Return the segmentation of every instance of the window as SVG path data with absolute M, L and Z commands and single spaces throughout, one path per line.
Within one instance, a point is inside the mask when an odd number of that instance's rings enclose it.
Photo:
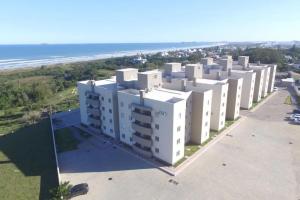
M 112 109 L 109 109 L 109 113 L 112 113 Z
M 227 94 L 223 93 L 223 97 L 227 96 L 225 95 Z
M 224 112 L 223 113 L 222 111 L 221 116 L 224 116 Z
M 178 132 L 182 129 L 181 128 L 179 125 L 177 128 L 177 132 Z
M 207 127 L 208 126 L 208 122 L 205 122 L 205 126 Z
M 221 125 L 225 124 L 223 123 L 225 122 L 221 121 Z
M 112 123 L 112 119 L 110 119 L 109 122 Z
M 159 141 L 159 137 L 157 136 L 155 136 L 155 141 L 159 142 L 157 141 Z
M 104 101 L 104 97 L 101 97 L 101 100 Z
M 133 140 L 131 136 L 130 138 L 130 142 L 134 141 Z
M 208 106 L 210 103 L 209 99 L 207 102 Z
M 222 107 L 226 106 L 225 105 L 224 101 L 222 104 Z
M 157 124 L 155 124 L 155 127 L 158 131 L 159 129 L 159 125 Z
M 111 98 L 110 99 L 109 97 L 108 102 L 111 103 Z
M 207 116 L 208 116 L 209 112 L 207 110 L 206 115 Z
M 106 110 L 105 109 L 105 107 L 102 107 L 102 111 Z
M 177 139 L 177 144 L 180 144 L 180 139 L 181 138 Z
M 156 75 L 155 73 L 154 78 L 157 79 L 157 74 Z
M 121 101 L 120 106 L 123 107 L 124 105 L 123 101 L 122 103 Z
M 104 126 L 104 130 L 106 130 L 106 126 Z
M 180 151 L 177 151 L 176 156 L 179 156 L 180 155 Z
M 113 133 L 113 129 L 110 129 L 110 133 Z
M 103 118 L 104 122 L 106 118 L 105 117 L 104 115 Z
M 181 119 L 181 113 L 179 113 L 179 119 Z
M 125 134 L 122 134 L 122 138 L 125 139 Z
M 155 148 L 155 152 L 158 153 L 159 153 L 159 149 L 157 148 Z

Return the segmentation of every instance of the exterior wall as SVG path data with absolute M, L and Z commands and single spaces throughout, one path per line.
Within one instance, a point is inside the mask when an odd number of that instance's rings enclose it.
M 95 89 L 95 93 L 100 94 L 100 98 L 101 122 L 101 129 L 102 133 L 109 136 L 114 138 L 119 139 L 119 128 L 118 117 L 117 112 L 118 114 L 117 99 L 116 92 L 112 90 L 100 86 L 96 86 Z
M 238 59 L 238 64 L 244 67 L 247 67 L 249 63 L 249 56 L 239 56 Z
M 210 57 L 206 58 L 202 58 L 200 62 L 202 64 L 207 66 L 208 65 L 212 65 L 213 63 L 213 58 L 208 58 Z
M 190 142 L 192 135 L 192 108 L 193 110 L 192 92 L 189 97 L 186 100 L 186 104 L 185 121 L 185 143 L 186 143 Z
M 255 69 L 256 75 L 255 86 L 254 90 L 253 101 L 255 102 L 259 102 L 261 99 L 263 87 L 263 83 L 264 79 L 265 69 L 257 69 L 256 71 Z
M 130 86 L 129 87 L 133 85 L 132 81 L 137 80 L 137 77 L 138 69 L 130 68 L 126 68 L 128 69 L 124 69 L 116 70 L 116 80 L 118 84 L 126 86 Z
M 275 80 L 277 65 L 270 65 L 271 69 L 270 70 L 270 75 L 268 89 L 268 93 L 274 92 L 273 91 Z
M 189 91 L 195 91 L 202 92 L 205 90 L 210 90 L 210 88 L 213 92 L 212 101 L 212 108 L 210 125 L 210 129 L 218 131 L 225 127 L 226 108 L 227 100 L 228 89 L 228 85 L 227 83 L 219 84 L 211 84 L 195 83 L 196 85 L 191 81 L 187 82 L 186 90 Z
M 175 78 L 171 79 L 163 78 L 163 88 L 174 90 L 184 91 L 185 90 L 186 80 L 184 79 L 173 79 Z
M 226 119 L 233 120 L 237 119 L 239 116 L 240 107 L 242 90 L 243 82 L 243 78 L 239 78 L 237 79 L 228 79 L 228 85 L 229 83 L 228 92 L 227 102 L 226 115 Z
M 242 92 L 241 97 L 241 108 L 246 109 L 250 109 L 252 106 L 253 102 L 254 86 L 255 88 L 256 73 L 251 71 L 247 72 L 236 70 L 232 70 L 231 74 L 234 76 L 243 78 Z
M 188 64 L 187 66 L 186 64 L 185 71 L 185 76 L 188 80 L 192 80 L 196 78 L 202 78 L 202 74 L 203 66 L 202 64 Z
M 152 148 L 153 156 L 161 160 L 170 164 L 174 164 L 184 156 L 185 132 L 185 122 L 186 102 L 185 100 L 172 104 L 173 103 L 161 102 L 145 98 L 144 105 L 152 108 L 153 117 L 152 126 L 153 133 L 152 138 L 153 143 Z M 155 137 L 159 137 L 158 141 L 156 141 Z M 158 129 L 154 126 L 158 125 Z M 177 145 L 177 140 L 179 142 Z M 158 152 L 156 151 L 158 148 Z
M 263 87 L 262 92 L 262 97 L 266 97 L 268 93 L 269 80 L 270 76 L 270 69 L 271 69 L 270 67 L 266 67 L 264 73 Z
M 219 62 L 220 65 L 223 66 L 223 70 L 225 71 L 229 71 L 227 70 L 232 69 L 233 62 L 231 57 L 231 59 L 229 58 L 225 58 L 227 59 L 220 59 Z
M 132 105 L 133 103 L 140 104 L 140 97 L 135 95 L 132 95 L 118 91 L 118 101 L 119 119 L 120 137 L 120 141 L 128 145 L 133 145 L 132 136 L 134 132 L 134 130 L 132 128 L 132 118 L 131 114 L 132 110 Z
M 151 89 L 155 87 L 161 87 L 162 83 L 162 75 L 160 71 L 154 71 L 156 72 L 148 73 L 138 73 L 138 88 L 141 89 Z
M 85 92 L 87 91 L 91 91 L 91 86 L 89 85 L 78 82 L 77 85 L 79 98 L 80 110 L 81 123 L 86 124 L 84 125 L 89 125 L 87 112 L 86 97 Z
M 165 63 L 164 68 L 164 75 L 171 75 L 172 72 L 177 72 L 181 71 L 182 67 L 181 68 L 181 63 Z
M 192 110 L 192 131 L 191 140 L 192 142 L 197 144 L 201 144 L 206 141 L 209 137 L 210 129 L 210 118 L 211 110 L 212 94 L 212 90 L 208 90 L 204 92 L 193 92 L 192 95 L 192 103 L 193 101 Z

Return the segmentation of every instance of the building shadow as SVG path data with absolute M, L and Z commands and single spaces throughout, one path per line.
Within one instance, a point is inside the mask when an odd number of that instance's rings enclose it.
M 25 176 L 40 176 L 40 188 L 39 199 L 43 200 L 50 198 L 49 190 L 58 185 L 58 180 L 56 172 L 56 167 L 54 153 L 52 143 L 50 123 L 49 119 L 45 119 L 40 122 L 34 125 L 29 126 L 19 129 L 13 133 L 5 135 L 0 137 L 0 151 L 6 155 L 7 159 L 5 160 L 0 160 L 0 165 L 5 164 L 9 164 L 13 163 Z M 28 185 L 24 185 L 24 187 L 31 187 L 28 181 Z

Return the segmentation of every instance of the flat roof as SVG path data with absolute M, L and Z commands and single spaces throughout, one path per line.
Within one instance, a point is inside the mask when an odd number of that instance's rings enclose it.
M 206 79 L 196 79 L 196 83 L 207 84 L 214 85 L 222 83 L 226 83 L 227 80 L 226 79 L 220 80 Z
M 152 89 L 152 90 L 148 92 L 145 92 L 145 99 L 149 99 L 158 101 L 172 103 L 176 103 L 182 100 L 184 100 L 188 98 L 191 92 L 184 92 L 175 90 L 171 90 L 162 88 L 161 88 Z M 136 96 L 140 96 L 140 94 L 139 90 L 133 89 L 124 89 L 126 90 L 121 90 L 117 92 L 124 93 L 125 93 Z
M 153 74 L 162 73 L 158 70 L 151 70 L 149 71 L 139 72 L 139 74 Z
M 116 70 L 117 71 L 138 71 L 138 69 L 134 68 L 125 68 Z
M 109 79 L 99 80 L 95 81 L 95 86 L 97 87 L 101 87 L 112 90 L 116 90 L 118 88 L 116 82 L 117 81 L 113 78 Z M 87 80 L 83 81 L 81 81 L 77 82 L 83 84 L 88 85 L 88 83 L 92 80 Z

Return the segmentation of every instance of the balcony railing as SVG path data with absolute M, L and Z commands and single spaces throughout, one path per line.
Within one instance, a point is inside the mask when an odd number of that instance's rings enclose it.
M 101 112 L 98 108 L 94 108 L 88 107 L 87 109 L 87 113 L 90 114 L 94 115 L 95 116 L 100 116 Z
M 147 150 L 143 148 L 136 145 L 131 146 L 133 147 L 134 151 L 135 151 L 141 155 L 149 158 L 152 157 L 152 153 L 151 150 Z
M 139 111 L 144 112 L 151 113 L 152 109 L 151 107 L 146 106 L 138 104 L 133 103 L 132 106 L 134 111 L 134 109 L 136 109 L 141 110 Z
M 149 149 L 152 145 L 152 141 L 151 138 L 147 139 L 143 137 L 142 136 L 137 134 L 133 134 L 133 138 L 132 136 L 134 142 L 136 142 L 142 145 L 142 146 L 149 147 Z
M 97 117 L 98 118 L 91 116 L 89 116 L 88 119 L 89 122 L 97 126 L 100 126 L 101 124 L 100 116 L 99 118 Z
M 135 111 L 136 110 L 132 111 L 132 116 L 134 119 L 144 123 L 151 123 L 152 121 L 152 116 L 147 115 L 137 112 Z
M 140 133 L 144 135 L 151 136 L 153 131 L 152 132 L 152 128 L 145 127 L 137 123 L 133 122 L 132 125 L 132 127 L 135 131 Z
M 99 94 L 95 93 L 96 92 L 87 91 L 85 94 L 86 97 L 90 99 L 99 99 Z
M 96 99 L 91 99 L 87 98 L 86 100 L 86 104 L 90 105 L 96 108 L 98 108 L 100 105 L 100 103 L 99 99 L 94 100 Z

